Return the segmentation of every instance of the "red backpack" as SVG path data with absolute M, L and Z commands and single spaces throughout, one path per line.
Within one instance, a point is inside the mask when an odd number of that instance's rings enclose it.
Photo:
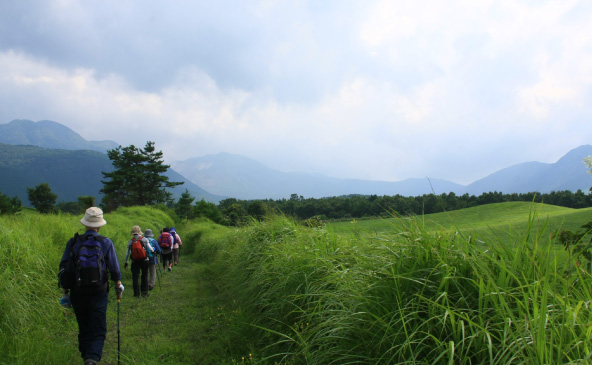
M 173 241 L 173 240 L 170 233 L 168 232 L 162 232 L 159 241 L 160 246 L 163 251 L 167 251 L 172 249 Z
M 146 259 L 147 257 L 146 248 L 145 250 L 144 244 L 142 240 L 142 236 L 137 237 L 139 238 L 133 238 L 132 240 L 131 253 L 131 259 L 134 261 L 141 261 Z

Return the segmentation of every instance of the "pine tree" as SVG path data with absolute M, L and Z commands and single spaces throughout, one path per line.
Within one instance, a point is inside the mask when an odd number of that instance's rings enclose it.
M 188 190 L 186 189 L 179 199 L 175 207 L 175 211 L 179 217 L 188 219 L 193 218 L 192 209 L 191 205 L 195 198 L 191 196 Z
M 161 151 L 156 152 L 154 142 L 148 141 L 143 150 L 132 145 L 106 151 L 115 169 L 110 173 L 102 172 L 103 176 L 109 180 L 101 180 L 104 186 L 101 191 L 104 195 L 102 202 L 103 208 L 107 211 L 113 210 L 120 206 L 150 205 L 164 203 L 171 198 L 171 193 L 165 189 L 183 184 L 183 182 L 170 182 L 168 177 L 164 175 L 170 166 L 163 163 L 163 155 Z

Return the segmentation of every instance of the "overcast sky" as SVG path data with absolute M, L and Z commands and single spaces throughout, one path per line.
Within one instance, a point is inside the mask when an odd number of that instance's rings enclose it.
M 122 145 L 144 146 L 147 140 L 155 141 L 168 163 L 220 152 L 242 154 L 280 171 L 316 172 L 336 177 L 394 181 L 418 177 L 442 178 L 466 185 L 502 168 L 527 161 L 554 162 L 571 149 L 592 142 L 592 0 L 527 1 L 445 0 L 438 1 L 260 0 L 245 1 L 117 0 L 86 1 L 62 0 L 0 1 L 0 124 L 17 119 L 52 120 L 68 126 L 87 140 L 112 140 Z

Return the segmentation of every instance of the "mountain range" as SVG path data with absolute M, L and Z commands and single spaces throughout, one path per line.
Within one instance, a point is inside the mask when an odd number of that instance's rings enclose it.
M 522 193 L 532 192 L 547 193 L 552 191 L 569 190 L 574 192 L 579 189 L 586 192 L 592 185 L 592 177 L 587 171 L 582 162 L 583 158 L 592 154 L 592 145 L 583 145 L 570 151 L 555 163 L 529 162 L 512 166 L 498 171 L 467 186 L 444 180 L 429 178 L 420 179 L 416 178 L 393 182 L 352 179 L 340 179 L 316 174 L 294 173 L 286 173 L 271 169 L 254 160 L 238 155 L 223 153 L 174 162 L 170 166 L 193 182 L 211 193 L 225 195 L 245 199 L 269 199 L 287 198 L 294 194 L 316 198 L 354 194 L 371 195 L 390 195 L 415 196 L 432 193 L 439 194 L 453 192 L 458 195 L 467 194 L 480 196 L 483 192 Z
M 449 181 L 436 179 L 410 179 L 399 182 L 391 182 L 351 179 L 341 179 L 318 174 L 302 173 L 286 173 L 271 169 L 256 161 L 243 156 L 226 153 L 222 153 L 171 163 L 172 167 L 193 182 L 214 194 L 221 194 L 247 200 L 254 199 L 275 199 L 288 198 L 293 194 L 315 198 L 355 194 L 370 195 L 397 195 L 411 196 L 447 191 L 460 191 L 464 186 Z
M 318 174 L 281 172 L 267 167 L 256 161 L 240 155 L 222 153 L 173 162 L 167 174 L 172 181 L 184 181 L 183 185 L 172 189 L 173 196 L 178 197 L 186 189 L 196 198 L 216 203 L 228 197 L 247 200 L 256 199 L 277 199 L 288 198 L 293 194 L 309 198 L 316 198 L 356 194 L 367 195 L 393 195 L 414 196 L 433 193 L 438 194 L 447 193 L 479 195 L 485 192 L 496 191 L 506 193 L 547 192 L 563 190 L 586 191 L 592 186 L 592 179 L 582 162 L 583 158 L 592 154 L 592 145 L 583 145 L 569 151 L 555 163 L 528 162 L 508 167 L 467 185 L 463 185 L 445 180 L 430 178 L 420 179 L 416 178 L 393 182 L 356 179 L 341 179 Z M 44 121 L 15 120 L 6 124 L 0 124 L 0 192 L 10 196 L 19 196 L 23 203 L 27 202 L 26 187 L 33 187 L 42 182 L 48 183 L 60 201 L 75 201 L 79 195 L 99 196 L 98 192 L 102 186 L 102 172 L 112 171 L 112 165 L 105 152 L 120 145 L 112 141 L 87 141 L 70 129 L 56 122 Z

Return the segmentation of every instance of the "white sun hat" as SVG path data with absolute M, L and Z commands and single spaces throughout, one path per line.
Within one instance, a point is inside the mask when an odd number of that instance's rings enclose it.
M 96 228 L 104 226 L 107 222 L 103 218 L 103 212 L 100 208 L 96 207 L 91 207 L 86 210 L 85 215 L 80 221 L 84 226 L 92 228 Z

